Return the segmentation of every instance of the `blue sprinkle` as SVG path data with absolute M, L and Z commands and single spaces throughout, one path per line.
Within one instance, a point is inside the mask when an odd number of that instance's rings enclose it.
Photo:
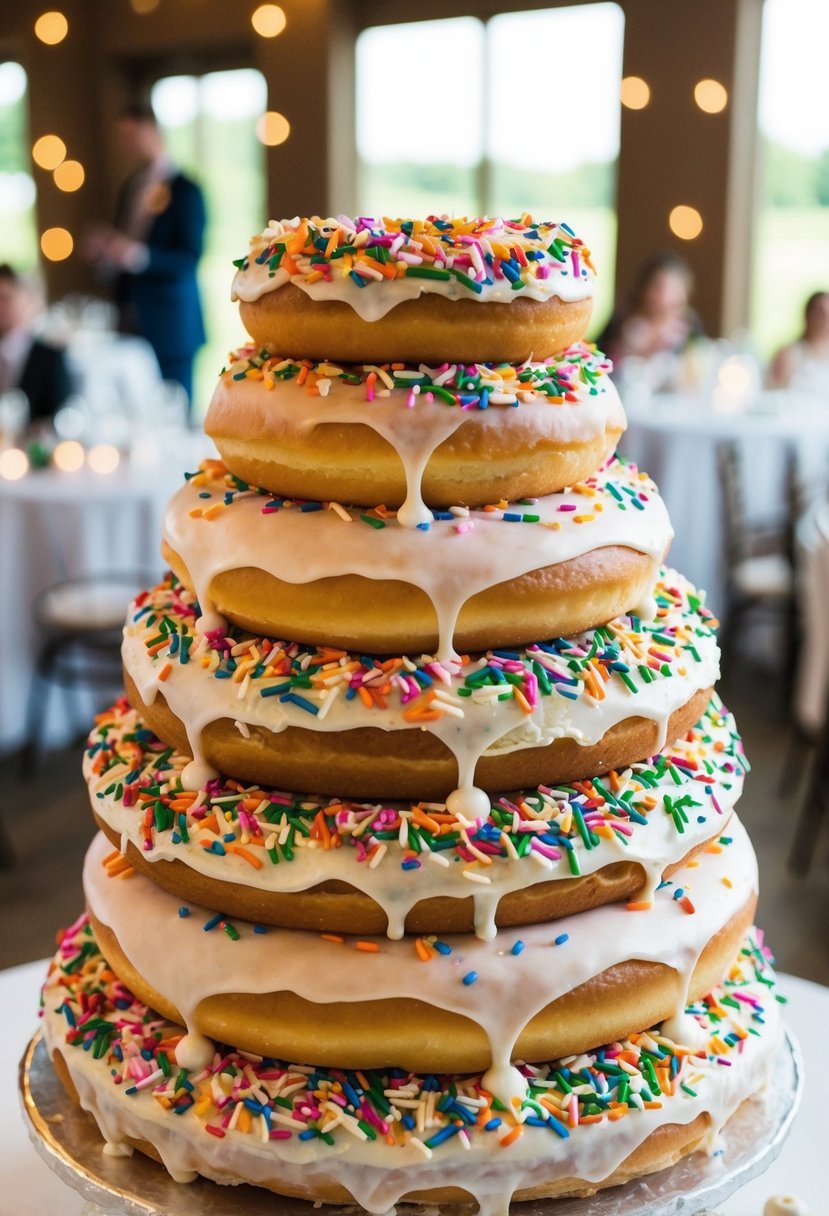
M 563 1139 L 568 1139 L 570 1134 L 566 1127 L 554 1117 L 550 1114 L 547 1118 L 546 1125 L 551 1128 Z
M 280 703 L 290 703 L 294 704 L 315 716 L 319 713 L 319 707 L 315 705 L 305 698 L 294 692 L 289 692 L 280 697 Z
M 511 949 L 511 955 L 519 955 L 523 951 L 524 947 L 524 942 L 519 939 L 514 944 Z
M 356 271 L 352 270 L 348 274 L 356 284 L 361 288 L 362 288 L 368 285 L 369 279 L 359 275 Z
M 446 943 L 437 939 L 433 944 L 434 949 L 439 953 L 445 956 L 452 954 L 452 948 Z
M 260 690 L 260 696 L 265 697 L 279 695 L 291 689 L 291 683 L 288 681 Z
M 426 1147 L 433 1148 L 437 1146 L 459 1132 L 461 1124 L 452 1123 L 439 1130 L 425 1142 Z
M 208 499 L 212 497 L 211 491 L 201 491 L 199 494 L 199 498 L 204 499 Z
M 478 973 L 473 970 L 469 972 L 463 976 L 463 983 L 466 987 L 472 984 L 478 979 Z
M 189 907 L 185 906 L 181 906 L 178 911 L 179 917 L 184 918 L 188 917 L 190 915 L 190 911 Z
M 321 511 L 323 508 L 321 502 L 305 502 L 300 508 L 301 513 L 307 513 Z
M 569 934 L 563 933 L 556 937 L 554 943 L 557 947 L 564 944 L 569 940 Z
M 222 913 L 217 913 L 206 922 L 203 924 L 203 930 L 207 932 L 217 927 L 222 920 Z
M 267 932 L 266 926 L 259 923 L 256 923 L 253 928 L 254 933 L 261 935 Z
M 684 888 L 678 887 L 673 894 L 673 899 L 677 900 L 681 899 L 684 895 Z
M 487 1122 L 484 1126 L 484 1130 L 489 1131 L 497 1130 L 496 1129 L 501 1126 L 502 1120 L 498 1117 L 494 1117 Z
M 424 532 L 430 530 L 430 524 L 427 522 L 423 522 L 416 525 L 416 529 Z
M 504 512 L 502 519 L 507 522 L 521 522 L 523 519 L 523 514 L 512 512 Z

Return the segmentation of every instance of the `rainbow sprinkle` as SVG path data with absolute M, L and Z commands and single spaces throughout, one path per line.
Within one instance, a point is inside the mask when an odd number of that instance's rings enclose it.
M 534 222 L 528 214 L 519 219 L 457 218 L 430 216 L 426 220 L 360 217 L 354 220 L 343 217 L 325 219 L 317 217 L 272 222 L 263 232 L 252 237 L 250 254 L 233 262 L 241 273 L 253 266 L 265 267 L 270 278 L 281 272 L 289 279 L 307 284 L 349 277 L 360 288 L 396 279 L 416 278 L 455 284 L 471 297 L 481 294 L 483 288 L 501 282 L 517 292 L 532 282 L 556 276 L 591 283 L 596 274 L 589 250 L 568 224 L 551 221 Z
M 347 706 L 352 702 L 372 711 L 401 710 L 406 723 L 421 724 L 446 714 L 463 717 L 466 703 L 513 700 L 523 713 L 531 714 L 545 698 L 604 700 L 610 685 L 621 686 L 634 697 L 643 686 L 680 674 L 702 661 L 699 645 L 714 640 L 715 620 L 691 585 L 678 573 L 663 568 L 654 589 L 657 613 L 649 623 L 629 614 L 572 638 L 533 643 L 523 648 L 493 650 L 475 658 L 465 657 L 458 674 L 452 675 L 432 657 L 377 657 L 351 654 L 331 646 L 315 646 L 258 637 L 233 626 L 197 635 L 196 624 L 201 611 L 194 595 L 170 573 L 156 588 L 141 593 L 129 611 L 128 626 L 140 637 L 160 677 L 169 678 L 168 665 L 198 662 L 208 678 L 240 684 L 239 699 L 257 691 L 262 698 L 276 697 L 312 716 L 325 715 L 335 697 Z
M 180 775 L 189 758 L 162 744 L 124 699 L 98 717 L 87 744 L 85 768 L 95 803 L 110 799 L 120 808 L 131 809 L 140 824 L 141 847 L 148 855 L 163 842 L 178 846 L 182 853 L 194 847 L 256 870 L 292 862 L 297 852 L 310 847 L 326 851 L 346 847 L 356 863 L 373 867 L 396 864 L 415 873 L 431 855 L 444 864 L 461 862 L 477 880 L 489 881 L 481 872 L 494 862 L 544 859 L 551 869 L 556 862 L 565 876 L 581 874 L 583 855 L 604 840 L 614 840 L 626 847 L 658 816 L 667 815 L 680 836 L 692 817 L 699 824 L 710 820 L 714 831 L 724 812 L 718 800 L 749 768 L 732 719 L 715 696 L 697 726 L 664 751 L 625 770 L 553 788 L 547 787 L 493 798 L 489 815 L 471 823 L 449 812 L 443 803 L 371 803 L 278 791 L 226 778 L 213 779 L 200 791 L 184 790 Z M 671 795 L 660 792 L 667 782 Z
M 250 344 L 232 353 L 229 366 L 220 373 L 228 383 L 243 381 L 262 382 L 267 389 L 273 389 L 277 382 L 295 380 L 309 395 L 327 397 L 340 385 L 364 386 L 366 402 L 389 397 L 393 391 L 406 392 L 406 406 L 412 407 L 419 402 L 436 402 L 469 411 L 497 406 L 514 407 L 542 396 L 552 405 L 577 404 L 586 396 L 595 396 L 604 391 L 607 377 L 612 369 L 610 361 L 593 346 L 578 343 L 563 354 L 539 363 L 509 364 L 444 364 L 437 367 L 412 367 L 402 363 L 357 365 L 344 365 L 308 360 L 294 360 Z
M 769 1003 L 778 1001 L 769 953 L 758 930 L 748 937 L 723 984 L 687 1010 L 707 1033 L 706 1046 L 691 1053 L 651 1029 L 587 1053 L 547 1063 L 518 1066 L 526 1079 L 526 1094 L 509 1109 L 483 1087 L 480 1076 L 419 1075 L 399 1069 L 353 1070 L 292 1064 L 217 1045 L 211 1066 L 193 1074 L 177 1065 L 174 1051 L 184 1032 L 140 1003 L 118 979 L 101 954 L 85 915 L 63 934 L 43 995 L 65 1021 L 64 1043 L 88 1054 L 124 1101 L 150 1100 L 166 1113 L 196 1121 L 211 1136 L 253 1136 L 264 1142 L 293 1138 L 318 1141 L 333 1147 L 352 1137 L 394 1149 L 414 1144 L 427 1158 L 451 1137 L 471 1138 L 494 1132 L 493 1143 L 507 1149 L 528 1128 L 545 1130 L 562 1139 L 585 1134 L 582 1129 L 697 1097 L 711 1074 L 739 1059 L 749 1038 L 762 1036 Z
M 461 506 L 431 511 L 433 522 L 450 524 L 456 531 L 466 531 L 479 519 L 536 525 L 558 531 L 564 526 L 589 525 L 605 512 L 643 511 L 658 494 L 655 483 L 632 462 L 616 455 L 609 459 L 593 474 L 551 497 L 556 499 L 555 518 L 549 518 L 550 510 L 543 516 L 538 510 L 523 510 L 539 503 L 533 498 L 511 503 L 504 500 L 473 509 Z M 195 505 L 188 513 L 191 518 L 211 522 L 239 503 L 252 498 L 266 499 L 260 513 L 270 515 L 282 511 L 316 512 L 331 508 L 345 523 L 359 520 L 376 528 L 385 527 L 388 522 L 396 522 L 397 511 L 378 505 L 367 512 L 357 508 L 348 508 L 338 503 L 286 498 L 245 481 L 229 471 L 221 460 L 210 459 L 202 462 L 197 471 L 185 474 L 185 480 L 199 491 L 199 498 L 205 505 Z M 424 522 L 417 528 L 428 530 L 432 525 Z

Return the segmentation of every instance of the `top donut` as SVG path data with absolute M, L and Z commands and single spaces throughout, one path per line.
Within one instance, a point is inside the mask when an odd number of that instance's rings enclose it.
M 566 223 L 535 222 L 527 215 L 515 220 L 495 218 L 360 219 L 314 217 L 275 221 L 251 240 L 250 252 L 238 262 L 231 295 L 240 302 L 241 319 L 255 342 L 290 352 L 294 358 L 330 359 L 361 363 L 396 360 L 426 362 L 517 362 L 554 356 L 584 337 L 591 313 L 595 273 L 589 250 Z

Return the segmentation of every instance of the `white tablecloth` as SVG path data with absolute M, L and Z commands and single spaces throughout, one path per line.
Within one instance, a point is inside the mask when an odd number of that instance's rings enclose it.
M 621 452 L 635 460 L 657 483 L 670 514 L 675 533 L 668 560 L 707 593 L 707 603 L 716 614 L 724 609 L 725 537 L 717 461 L 717 446 L 724 441 L 737 440 L 744 472 L 746 508 L 751 520 L 773 520 L 782 516 L 786 509 L 784 476 L 786 447 L 795 451 L 801 471 L 814 493 L 820 493 L 829 480 L 829 406 L 789 393 L 765 394 L 746 412 L 719 412 L 699 398 L 667 394 L 637 400 L 634 392 L 628 392 L 625 401 L 629 428 L 619 444 Z
M 34 598 L 47 587 L 64 579 L 115 570 L 159 572 L 163 569 L 159 551 L 161 522 L 166 501 L 181 484 L 183 471 L 196 467 L 200 459 L 212 450 L 204 436 L 182 431 L 154 460 L 149 452 L 142 461 L 123 462 L 113 474 L 96 474 L 86 466 L 70 474 L 52 468 L 29 472 L 21 481 L 0 481 L 0 729 L 0 754 L 21 744 L 30 679 L 40 644 L 30 612 Z M 60 696 L 51 697 L 54 712 L 45 727 L 45 736 L 53 743 L 66 742 L 58 715 Z
M 809 1205 L 812 1216 L 823 1216 L 826 1210 L 825 1145 L 826 1112 L 829 1107 L 829 1075 L 822 1063 L 829 1012 L 829 989 L 785 975 L 781 980 L 784 992 L 790 997 L 785 1017 L 798 1039 L 809 1068 L 803 1103 L 793 1131 L 781 1154 L 765 1175 L 748 1184 L 721 1209 L 724 1216 L 762 1216 L 763 1205 L 770 1195 L 795 1193 Z M 38 991 L 47 967 L 45 960 L 0 972 L 0 1007 L 3 1011 L 4 1033 L 0 1047 L 0 1124 L 5 1132 L 0 1142 L 0 1172 L 4 1195 L 15 1195 L 14 1216 L 43 1216 L 44 1212 L 64 1216 L 80 1216 L 84 1203 L 54 1175 L 31 1148 L 17 1101 L 17 1068 L 20 1057 L 37 1024 Z

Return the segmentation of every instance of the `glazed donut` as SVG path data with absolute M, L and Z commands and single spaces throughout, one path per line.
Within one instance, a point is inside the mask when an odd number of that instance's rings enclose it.
M 487 1200 L 494 1188 L 507 1200 L 582 1195 L 667 1167 L 718 1132 L 745 1099 L 768 1083 L 780 1035 L 779 1008 L 773 997 L 773 975 L 755 941 L 750 938 L 736 959 L 725 988 L 717 988 L 695 1008 L 695 1018 L 709 1048 L 690 1055 L 656 1028 L 590 1054 L 525 1069 L 526 1087 L 521 1112 L 532 1117 L 519 1126 L 510 1111 L 494 1112 L 476 1077 L 423 1078 L 404 1074 L 355 1076 L 344 1098 L 341 1071 L 256 1060 L 221 1047 L 211 1071 L 187 1072 L 170 1065 L 184 1031 L 137 1002 L 113 975 L 83 919 L 66 932 L 44 989 L 44 1034 L 57 1071 L 71 1096 L 91 1112 L 114 1152 L 137 1150 L 158 1160 L 181 1183 L 202 1175 L 224 1184 L 248 1182 L 280 1194 L 329 1203 L 395 1206 L 401 1199 L 439 1204 Z M 117 1021 L 117 1029 L 95 1051 L 83 1049 L 102 1030 L 83 1030 L 88 991 L 95 991 L 97 1019 Z M 260 1102 L 252 1109 L 231 1081 L 241 1074 L 248 1079 Z M 736 985 L 748 1000 L 720 1003 Z M 568 1093 L 570 1072 L 578 1069 L 578 1096 Z M 606 1067 L 623 1055 L 625 1070 Z M 291 1096 L 280 1105 L 273 1096 L 282 1090 Z M 328 1125 L 327 1141 L 311 1130 Z M 310 1076 L 318 1101 L 309 1105 Z M 458 1134 L 460 1108 L 467 1128 Z M 260 1135 L 263 1123 L 278 1135 Z M 152 1088 L 145 1082 L 159 1073 Z
M 220 772 L 272 786 L 348 797 L 446 800 L 456 786 L 501 791 L 562 783 L 620 769 L 651 755 L 692 728 L 705 711 L 720 666 L 711 618 L 688 583 L 668 570 L 655 588 L 657 615 L 651 624 L 623 616 L 596 631 L 512 651 L 487 652 L 452 673 L 429 659 L 374 659 L 325 648 L 317 650 L 228 631 L 196 635 L 194 598 L 172 579 L 151 592 L 143 593 L 130 611 L 122 649 L 127 697 L 163 742 L 195 758 L 183 776 L 198 783 Z
M 186 1053 L 178 1058 L 202 1068 L 213 1056 L 204 1039 L 226 1041 L 260 1056 L 306 1060 L 348 1069 L 396 1067 L 417 1072 L 486 1072 L 489 1083 L 503 1099 L 514 1079 L 502 1072 L 511 1058 L 532 1062 L 587 1051 L 591 1044 L 617 1041 L 639 1027 L 674 1017 L 721 982 L 750 925 L 756 901 L 756 861 L 743 826 L 732 817 L 727 846 L 677 873 L 675 880 L 657 892 L 646 915 L 611 904 L 545 925 L 527 926 L 489 942 L 467 936 L 441 938 L 441 953 L 429 941 L 421 944 L 433 955 L 427 967 L 411 939 L 362 941 L 270 928 L 263 936 L 242 922 L 230 923 L 219 914 L 190 904 L 182 917 L 178 899 L 137 873 L 126 882 L 109 877 L 105 862 L 123 871 L 124 858 L 100 835 L 91 844 L 84 869 L 84 889 L 94 934 L 117 976 L 141 1001 L 189 1030 Z M 520 939 L 521 953 L 504 954 Z
M 591 314 L 594 274 L 590 252 L 565 224 L 494 219 L 352 220 L 315 218 L 272 221 L 262 234 L 252 237 L 249 254 L 238 262 L 231 297 L 240 301 L 241 320 L 256 343 L 289 352 L 295 357 L 365 363 L 400 361 L 431 364 L 500 362 L 517 363 L 554 356 L 584 338 Z
M 441 804 L 357 804 L 248 786 L 233 780 L 212 781 L 190 794 L 182 789 L 181 774 L 190 757 L 173 753 L 146 729 L 143 719 L 123 701 L 98 718 L 83 761 L 97 825 L 135 868 L 183 901 L 208 906 L 233 917 L 291 928 L 366 935 L 476 932 L 482 938 L 493 938 L 496 929 L 553 920 L 618 900 L 649 901 L 656 886 L 724 831 L 742 786 L 745 759 L 733 720 L 714 698 L 697 726 L 658 756 L 612 777 L 608 787 L 598 779 L 554 796 L 538 789 L 493 800 L 487 820 L 471 827 Z M 534 826 L 535 846 L 524 848 L 528 826 Z M 625 860 L 619 860 L 619 834 L 625 839 Z M 672 814 L 654 808 L 676 807 Z
M 425 500 L 431 507 L 448 508 L 458 504 L 475 507 L 551 494 L 590 476 L 612 453 L 625 426 L 623 409 L 608 375 L 610 363 L 589 347 L 578 345 L 556 360 L 519 366 L 491 365 L 426 367 L 343 365 L 290 360 L 250 347 L 236 352 L 216 387 L 205 422 L 206 433 L 213 438 L 224 461 L 237 477 L 289 497 L 395 508 L 407 504 L 404 516 Z
M 443 512 L 414 532 L 388 513 L 323 509 L 320 503 L 291 503 L 248 488 L 240 490 L 221 465 L 209 463 L 174 495 L 165 513 L 163 555 L 215 626 L 217 615 L 258 634 L 374 653 L 430 653 L 445 661 L 460 651 L 514 646 L 533 639 L 569 635 L 606 622 L 632 609 L 645 616 L 652 610 L 651 587 L 672 534 L 667 512 L 653 484 L 633 467 L 614 459 L 603 471 L 573 488 L 523 507 Z

